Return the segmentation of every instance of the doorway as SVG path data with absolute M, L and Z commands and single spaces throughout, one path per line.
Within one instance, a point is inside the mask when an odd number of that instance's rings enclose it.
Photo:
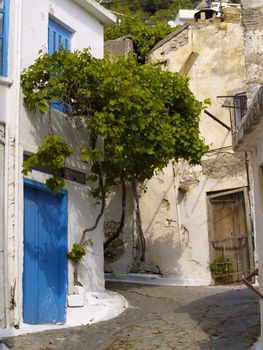
M 250 225 L 249 212 L 246 197 L 246 189 L 237 189 L 235 190 L 209 194 L 208 195 L 209 232 L 210 250 L 210 267 L 216 284 L 222 284 L 240 282 L 245 274 L 246 276 L 253 268 L 253 249 Z M 212 264 L 214 269 L 214 274 L 211 268 Z
M 24 187 L 24 261 L 23 284 L 23 319 L 25 323 L 33 324 L 56 323 L 65 322 L 66 312 L 67 280 L 68 271 L 67 250 L 67 191 L 61 191 L 58 195 L 54 195 L 46 189 L 45 185 L 25 178 Z

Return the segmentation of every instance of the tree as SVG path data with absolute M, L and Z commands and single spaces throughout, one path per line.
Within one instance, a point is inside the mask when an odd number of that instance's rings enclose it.
M 179 8 L 194 8 L 195 3 L 199 1 L 196 0 L 111 0 L 111 2 L 103 4 L 109 9 L 126 15 L 131 14 L 129 15 L 139 14 L 146 21 L 150 20 L 152 23 L 151 17 L 156 14 L 156 12 L 164 10 L 169 11 L 175 17 L 177 12 Z
M 122 57 L 114 63 L 109 58 L 99 59 L 91 57 L 87 50 L 71 52 L 62 50 L 52 55 L 42 53 L 35 63 L 24 71 L 21 78 L 25 104 L 30 111 L 49 112 L 53 100 L 58 104 L 67 104 L 68 114 L 64 118 L 85 118 L 85 126 L 89 131 L 90 136 L 82 150 L 82 160 L 91 163 L 91 175 L 88 179 L 99 184 L 91 194 L 101 202 L 101 211 L 93 227 L 85 229 L 79 242 L 81 246 L 85 246 L 87 233 L 95 228 L 103 213 L 105 206 L 105 198 L 114 185 L 122 185 L 122 197 L 121 224 L 116 234 L 121 232 L 124 224 L 126 204 L 126 186 L 131 183 L 137 207 L 136 214 L 141 249 L 139 259 L 143 262 L 145 254 L 145 242 L 141 224 L 139 200 L 137 185 L 152 177 L 155 171 L 163 169 L 171 159 L 185 158 L 192 163 L 199 163 L 202 155 L 207 149 L 199 134 L 199 116 L 204 104 L 196 100 L 188 86 L 188 78 L 175 73 L 164 71 L 158 66 L 151 64 L 140 65 L 134 56 L 127 58 Z M 24 162 L 24 173 L 31 171 L 34 166 L 44 162 L 46 166 L 51 168 L 53 176 L 50 182 L 54 192 L 63 186 L 61 165 L 73 150 L 69 149 L 66 143 L 57 136 L 51 128 L 50 133 L 44 140 L 37 153 Z M 98 137 L 104 139 L 104 150 L 97 148 Z M 55 149 L 55 155 L 50 155 L 50 148 Z M 58 157 L 59 163 L 54 158 Z

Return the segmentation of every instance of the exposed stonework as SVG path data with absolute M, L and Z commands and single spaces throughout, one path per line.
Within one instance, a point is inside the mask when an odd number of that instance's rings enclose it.
M 175 51 L 179 48 L 188 44 L 189 41 L 188 36 L 188 30 L 186 30 L 181 32 L 176 36 L 175 36 L 164 46 L 164 50 L 162 52 L 161 50 L 161 55 L 165 55 L 172 51 Z
M 248 5 L 246 1 L 243 1 L 242 18 L 242 24 L 244 28 L 244 35 L 245 53 L 246 61 L 247 81 L 249 98 L 253 96 L 263 82 L 263 63 L 262 59 L 263 51 L 263 6 L 262 1 L 255 1 L 253 7 Z
M 184 192 L 188 191 L 192 187 L 197 186 L 199 183 L 199 176 L 202 170 L 200 166 L 192 166 L 186 161 L 180 161 L 179 164 L 179 191 Z
M 244 153 L 240 153 L 218 152 L 220 153 L 210 155 L 206 155 L 202 161 L 202 166 L 203 174 L 215 179 L 221 179 L 226 177 L 230 177 L 237 176 L 244 173 L 245 165 L 245 158 Z
M 257 6 L 259 7 L 251 8 L 246 8 L 248 9 L 243 8 L 242 15 L 242 23 L 244 27 L 245 31 L 263 30 L 263 6 Z
M 126 37 L 122 37 L 115 40 L 107 40 L 104 44 L 104 49 L 106 54 L 108 54 L 115 59 L 123 55 L 127 56 L 129 53 L 133 52 L 133 44 L 131 36 L 124 36 Z

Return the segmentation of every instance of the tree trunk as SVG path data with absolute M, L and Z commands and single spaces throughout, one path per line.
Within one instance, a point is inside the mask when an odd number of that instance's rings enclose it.
M 104 244 L 104 250 L 116 239 L 118 238 L 121 233 L 122 233 L 125 221 L 126 211 L 126 205 L 127 191 L 127 187 L 124 179 L 123 177 L 121 181 L 122 187 L 122 212 L 120 224 L 118 228 L 114 234 L 110 237 L 108 238 Z
M 86 233 L 90 232 L 96 229 L 98 224 L 100 220 L 103 215 L 105 208 L 105 202 L 106 204 L 105 198 L 105 194 L 103 178 L 101 167 L 101 163 L 100 165 L 99 178 L 99 186 L 101 194 L 101 208 L 100 212 L 97 217 L 95 223 L 92 227 L 87 228 L 83 231 L 82 236 L 80 242 L 81 245 L 85 246 L 85 239 Z
M 74 286 L 78 285 L 79 284 L 78 279 L 78 273 L 77 271 L 78 263 L 74 262 L 73 265 L 73 278 Z
M 137 183 L 135 179 L 133 177 L 132 182 L 133 195 L 136 203 L 136 224 L 139 236 L 140 250 L 140 261 L 143 262 L 145 261 L 146 241 L 145 240 L 144 233 L 142 228 L 142 224 L 139 199 L 137 188 Z

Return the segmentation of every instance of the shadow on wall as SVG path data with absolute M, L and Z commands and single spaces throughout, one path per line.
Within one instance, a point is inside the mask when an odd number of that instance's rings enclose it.
M 127 190 L 126 213 L 125 222 L 123 231 L 118 238 L 113 241 L 106 250 L 104 255 L 105 261 L 105 272 L 125 274 L 129 273 L 134 261 L 135 247 L 136 244 L 134 234 L 135 231 L 133 211 L 134 205 L 132 193 L 130 186 L 128 186 Z M 112 191 L 108 198 L 105 213 L 105 219 L 104 230 L 105 240 L 115 233 L 120 223 L 122 207 L 121 209 L 122 192 L 120 188 L 117 188 Z
M 72 181 L 67 181 L 66 188 L 68 191 L 68 211 L 69 215 L 68 236 L 68 249 L 71 249 L 72 244 L 80 241 L 83 230 L 94 225 L 97 216 L 100 208 L 89 194 L 90 185 L 86 186 Z M 102 219 L 97 228 L 85 237 L 92 239 L 94 243 L 94 248 L 87 249 L 87 254 L 83 259 L 79 267 L 79 275 L 81 283 L 90 291 L 96 291 L 104 289 L 103 268 L 103 254 Z M 80 151 L 80 147 L 87 144 L 89 135 L 85 127 L 78 129 L 73 129 L 73 123 L 66 121 L 64 116 L 56 110 L 52 110 L 51 120 L 55 132 L 74 149 L 74 155 L 67 160 L 67 165 L 69 168 L 76 169 L 88 175 L 90 168 L 87 164 L 79 161 Z M 21 129 L 22 137 L 22 145 L 25 151 L 34 152 L 41 143 L 44 136 L 48 135 L 48 115 L 44 115 L 28 113 L 24 111 L 23 119 L 24 125 Z M 72 279 L 73 273 L 71 264 L 69 264 L 69 291 L 71 291 Z M 42 178 L 40 172 L 33 177 L 37 179 Z
M 173 171 L 173 166 L 169 164 L 164 173 L 159 173 L 152 179 L 147 182 L 145 186 L 150 188 L 144 195 L 142 191 L 142 199 L 145 212 L 141 213 L 144 219 L 144 231 L 147 245 L 146 258 L 146 265 L 155 267 L 154 273 L 159 272 L 155 269 L 157 268 L 162 275 L 171 275 L 181 277 L 182 274 L 180 268 L 179 260 L 182 254 L 182 244 L 181 240 L 177 209 L 177 192 L 175 188 L 175 178 L 176 174 Z
M 121 237 L 111 244 L 105 255 L 105 271 L 120 274 L 133 273 L 172 274 L 180 276 L 180 270 L 178 260 L 181 256 L 181 249 L 180 236 L 178 230 L 178 223 L 174 217 L 176 210 L 173 203 L 169 203 L 175 198 L 173 176 L 169 184 L 163 182 L 157 186 L 151 186 L 149 197 L 144 197 L 144 190 L 147 184 L 139 187 L 139 194 L 141 197 L 141 211 L 144 233 L 146 241 L 146 257 L 145 262 L 141 263 L 137 262 L 136 255 L 138 244 L 138 238 L 136 232 L 134 213 L 134 202 L 131 189 L 129 189 L 127 200 L 127 209 L 125 226 Z M 108 202 L 106 213 L 106 218 L 105 235 L 107 236 L 113 233 L 120 221 L 121 209 L 121 193 L 117 190 L 111 196 Z M 160 179 L 155 178 L 151 181 L 159 181 Z M 162 186 L 161 190 L 159 191 L 160 186 Z

